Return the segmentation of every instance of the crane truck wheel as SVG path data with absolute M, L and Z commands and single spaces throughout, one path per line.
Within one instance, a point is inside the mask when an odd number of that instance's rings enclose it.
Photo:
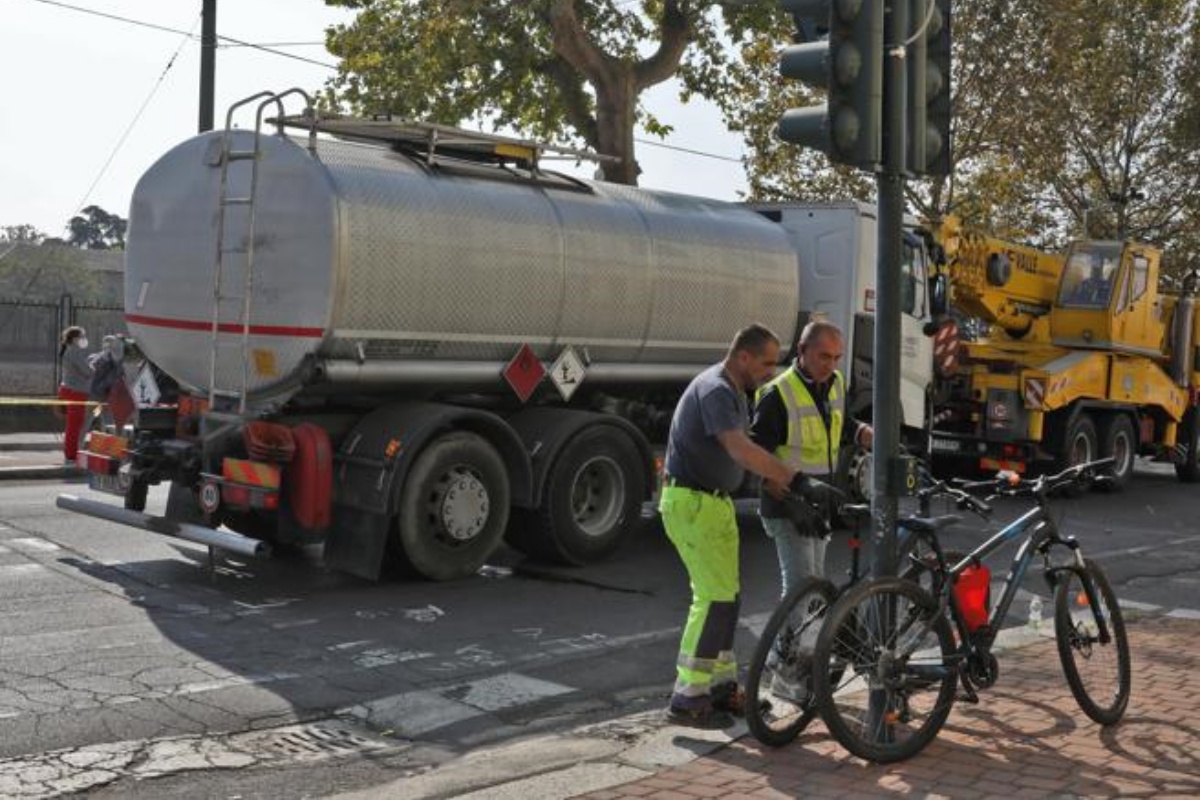
M 1137 447 L 1137 442 L 1133 424 L 1127 414 L 1114 414 L 1109 416 L 1102 428 L 1100 440 L 1101 441 L 1100 458 L 1114 457 L 1114 463 L 1109 475 L 1113 481 L 1103 484 L 1107 491 L 1120 491 L 1128 485 L 1132 478 Z
M 482 437 L 471 432 L 455 431 L 437 438 L 418 455 L 406 477 L 393 530 L 388 541 L 389 562 L 403 571 L 436 581 L 454 580 L 475 574 L 500 543 L 508 520 L 510 485 L 504 462 L 494 447 Z
M 582 565 L 603 559 L 618 549 L 628 535 L 640 522 L 644 480 L 642 463 L 635 445 L 625 433 L 611 426 L 597 424 L 582 431 L 564 445 L 549 472 L 541 506 L 534 510 L 515 509 L 506 536 L 509 544 L 534 559 L 572 565 Z
M 1176 473 L 1179 480 L 1186 483 L 1195 483 L 1200 482 L 1200 407 L 1192 407 L 1186 413 L 1185 418 L 1180 430 L 1178 441 L 1182 459 L 1175 464 Z
M 1054 466 L 1056 472 L 1078 464 L 1097 459 L 1098 437 L 1095 423 L 1089 414 L 1083 412 L 1074 415 L 1069 419 L 1060 454 Z M 1086 491 L 1086 486 L 1075 484 L 1062 490 L 1063 494 L 1069 497 L 1077 497 Z

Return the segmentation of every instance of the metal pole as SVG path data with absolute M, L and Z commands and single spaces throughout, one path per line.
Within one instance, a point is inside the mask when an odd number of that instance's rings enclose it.
M 202 133 L 214 129 L 215 59 L 217 42 L 216 25 L 216 0 L 202 0 L 202 23 L 199 98 L 199 124 L 198 131 Z
M 872 507 L 874 526 L 874 574 L 878 576 L 896 575 L 897 468 L 902 418 L 899 409 L 900 361 L 901 279 L 904 203 L 906 74 L 903 44 L 908 37 L 908 3 L 904 0 L 889 0 L 885 7 L 885 43 L 883 109 L 883 164 L 877 175 L 878 213 L 875 330 L 873 357 L 874 379 L 872 400 L 874 435 L 874 461 Z

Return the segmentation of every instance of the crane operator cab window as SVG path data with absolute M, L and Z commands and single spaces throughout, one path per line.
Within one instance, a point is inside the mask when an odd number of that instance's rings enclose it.
M 1120 255 L 1118 243 L 1082 247 L 1072 252 L 1065 269 L 1059 297 L 1059 306 L 1100 309 L 1108 307 Z

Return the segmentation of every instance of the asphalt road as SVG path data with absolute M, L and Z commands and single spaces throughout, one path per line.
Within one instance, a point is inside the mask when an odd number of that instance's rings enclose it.
M 93 796 L 194 797 L 202 781 L 205 797 L 319 797 L 422 774 L 478 748 L 661 707 L 669 691 L 678 633 L 688 602 L 686 578 L 655 520 L 650 520 L 617 559 L 581 570 L 530 566 L 506 550 L 478 577 L 457 583 L 367 582 L 323 570 L 316 552 L 260 563 L 210 558 L 202 548 L 58 510 L 53 498 L 62 491 L 90 495 L 83 484 L 0 482 L 0 795 L 90 790 Z M 1058 501 L 1064 525 L 1105 568 L 1121 600 L 1200 615 L 1200 510 L 1194 488 L 1177 483 L 1169 467 L 1142 467 L 1126 493 Z M 743 603 L 738 652 L 747 656 L 779 589 L 774 553 L 752 516 L 744 524 Z M 944 537 L 946 547 L 968 550 L 1023 507 L 1006 501 L 989 524 L 971 520 Z M 843 538 L 830 547 L 833 574 L 846 568 Z M 991 564 L 997 582 L 1006 570 L 1003 556 Z M 1029 595 L 1021 594 L 1012 615 L 1025 614 Z M 1046 595 L 1036 573 L 1024 588 Z M 161 491 L 151 494 L 150 512 L 165 499 Z

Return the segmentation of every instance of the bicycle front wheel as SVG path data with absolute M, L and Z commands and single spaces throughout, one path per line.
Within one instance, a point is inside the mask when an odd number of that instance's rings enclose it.
M 1055 599 L 1055 635 L 1061 663 L 1070 688 L 1080 707 L 1091 719 L 1103 725 L 1113 725 L 1122 718 L 1128 703 L 1131 689 L 1131 660 L 1123 617 L 1112 589 L 1102 569 L 1093 561 L 1085 561 L 1085 569 L 1094 589 L 1095 603 L 1090 602 L 1083 583 L 1083 574 L 1073 570 L 1060 570 Z
M 819 636 L 813 658 L 814 686 L 818 708 L 832 735 L 852 754 L 876 763 L 896 762 L 914 756 L 936 736 L 949 714 L 954 700 L 957 681 L 956 655 L 951 629 L 935 598 L 912 582 L 897 577 L 867 581 L 849 590 L 833 606 Z
M 827 610 L 838 592 L 831 582 L 817 578 L 810 578 L 803 581 L 785 596 L 766 623 L 752 657 L 745 684 L 747 726 L 756 739 L 769 746 L 782 746 L 794 740 L 816 714 L 812 683 L 812 652 Z

